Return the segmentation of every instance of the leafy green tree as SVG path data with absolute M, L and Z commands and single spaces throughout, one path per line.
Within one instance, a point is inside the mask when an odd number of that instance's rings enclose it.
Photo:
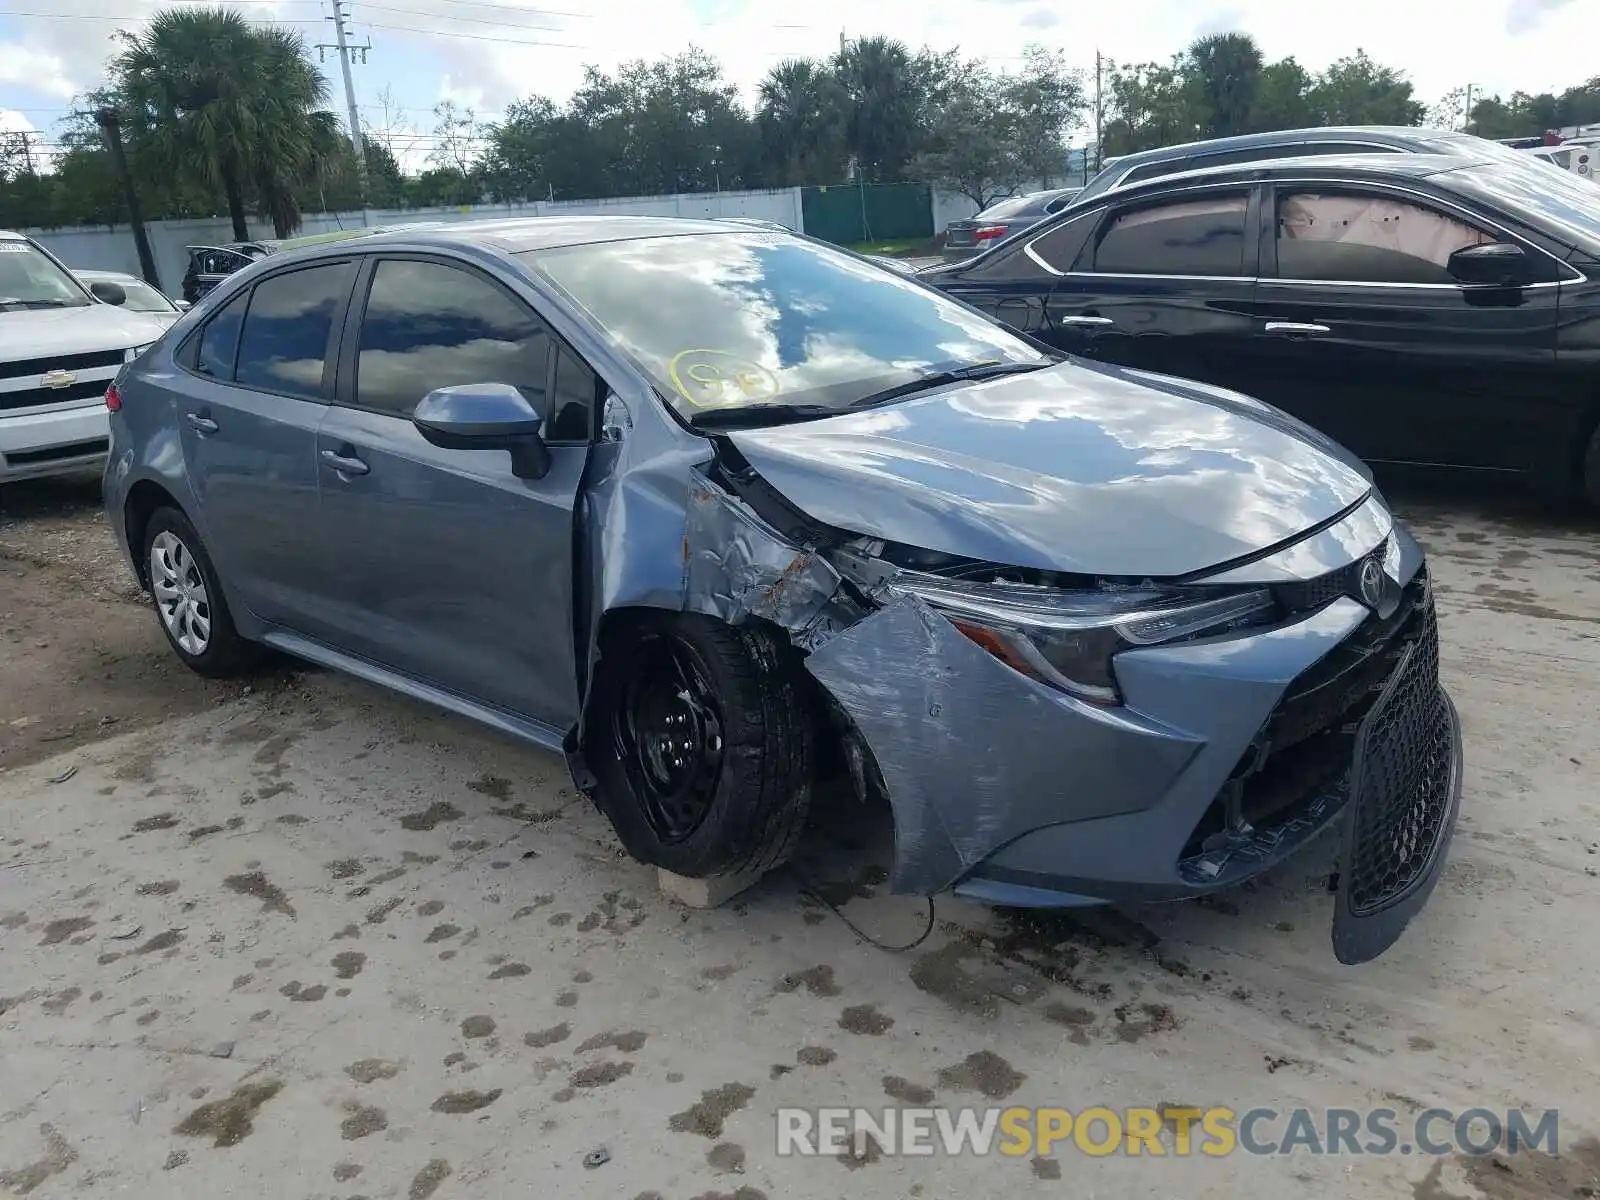
M 779 186 L 826 183 L 842 178 L 845 161 L 846 92 L 834 73 L 821 61 L 789 58 L 774 66 L 760 84 L 755 118 L 768 166 L 770 182 Z
M 996 107 L 1013 115 L 1015 152 L 1022 177 L 1049 186 L 1065 172 L 1065 139 L 1079 124 L 1086 105 L 1083 73 L 1067 67 L 1064 54 L 1036 45 L 1025 46 L 1022 68 L 1014 75 L 1001 76 Z
M 833 58 L 833 72 L 845 95 L 845 141 L 861 179 L 877 182 L 899 179 L 922 140 L 919 118 L 927 103 L 937 64 L 931 57 L 916 63 L 905 44 L 889 37 L 875 36 L 851 41 Z
M 1335 61 L 1316 81 L 1306 97 L 1319 125 L 1388 125 L 1411 126 L 1419 124 L 1425 116 L 1426 108 L 1413 97 L 1413 87 L 1401 71 L 1380 65 L 1359 49 L 1354 55 Z
M 1006 103 L 1005 83 L 977 61 L 960 64 L 945 76 L 930 104 L 924 150 L 912 160 L 912 173 L 930 181 L 953 189 L 972 199 L 981 210 L 988 207 L 996 198 L 1013 193 L 1024 175 L 1018 148 L 1018 124 L 1016 112 Z
M 254 26 L 239 13 L 225 8 L 186 8 L 159 11 L 139 33 L 122 35 L 123 45 L 110 64 L 109 94 L 122 114 L 131 156 L 141 158 L 144 172 L 173 177 L 194 173 L 222 194 L 237 238 L 247 238 L 247 201 L 253 196 L 259 213 L 270 220 L 279 236 L 287 236 L 299 224 L 298 188 L 316 174 L 338 136 L 338 120 L 322 107 L 328 96 L 327 82 L 308 59 L 304 38 L 287 28 Z
M 1313 83 L 1311 76 L 1292 56 L 1266 64 L 1261 70 L 1249 119 L 1249 130 L 1254 131 L 1272 131 L 1313 126 L 1317 123 L 1307 96 Z
M 1109 156 L 1192 141 L 1202 136 L 1204 114 L 1184 60 L 1181 56 L 1168 65 L 1154 63 L 1112 66 L 1106 81 L 1106 118 L 1102 138 L 1102 156 Z
M 1221 33 L 1200 38 L 1193 42 L 1185 53 L 1185 69 L 1192 79 L 1192 94 L 1204 115 L 1195 114 L 1207 137 L 1224 137 L 1248 131 L 1251 127 L 1264 64 L 1262 52 L 1252 37 L 1239 33 Z

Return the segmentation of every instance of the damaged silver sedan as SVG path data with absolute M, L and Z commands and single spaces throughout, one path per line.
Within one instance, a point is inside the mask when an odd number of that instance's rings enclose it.
M 634 856 L 691 877 L 769 868 L 789 857 L 804 826 L 816 776 L 830 765 L 894 814 L 894 889 L 1040 907 L 1195 897 L 1252 878 L 1324 834 L 1342 839 L 1333 948 L 1348 963 L 1382 954 L 1424 902 L 1442 868 L 1460 800 L 1461 746 L 1455 711 L 1440 685 L 1433 599 L 1420 546 L 1393 518 L 1362 467 L 1315 431 L 1247 397 L 1162 376 L 1068 360 L 914 280 L 796 234 L 652 218 L 569 218 L 427 227 L 279 255 L 230 277 L 120 376 L 107 397 L 113 435 L 105 491 L 113 525 L 177 655 L 208 675 L 244 669 L 268 646 L 399 689 L 563 752 Z

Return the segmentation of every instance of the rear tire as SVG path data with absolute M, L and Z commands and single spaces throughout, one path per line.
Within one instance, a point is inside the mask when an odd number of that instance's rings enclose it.
M 245 673 L 258 664 L 265 651 L 240 637 L 233 623 L 218 578 L 197 531 L 183 513 L 169 506 L 154 509 L 145 525 L 141 552 L 159 625 L 179 658 L 193 671 L 208 678 L 226 678 Z
M 691 878 L 770 870 L 788 861 L 803 831 L 811 799 L 813 730 L 800 690 L 797 658 L 790 645 L 760 626 L 735 627 L 698 614 L 662 614 L 618 630 L 605 644 L 588 723 L 588 760 L 598 781 L 597 797 L 628 852 L 641 861 Z

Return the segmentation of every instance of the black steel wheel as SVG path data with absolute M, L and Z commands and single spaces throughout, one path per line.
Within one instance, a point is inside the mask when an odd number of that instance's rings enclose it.
M 586 755 L 597 780 L 596 797 L 628 851 L 638 859 L 690 878 L 769 869 L 787 860 L 803 830 L 811 796 L 813 726 L 800 694 L 802 677 L 798 656 L 782 635 L 758 626 L 733 627 L 711 617 L 694 614 L 650 613 L 624 616 L 607 632 L 586 722 Z
M 663 843 L 679 843 L 696 831 L 711 810 L 722 771 L 725 747 L 721 709 L 699 655 L 689 643 L 673 633 L 645 639 L 641 644 L 642 658 L 633 662 L 621 699 L 612 712 L 613 746 L 649 826 Z

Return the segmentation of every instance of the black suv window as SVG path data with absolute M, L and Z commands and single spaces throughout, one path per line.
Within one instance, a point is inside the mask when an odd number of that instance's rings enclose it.
M 1318 192 L 1279 193 L 1277 201 L 1277 245 L 1278 277 L 1287 279 L 1422 284 L 1453 284 L 1445 265 L 1453 251 L 1497 239 L 1454 217 L 1386 194 L 1351 192 L 1336 193 Z
M 311 399 L 322 399 L 325 360 L 335 317 L 349 293 L 354 266 L 346 262 L 304 268 L 268 277 L 254 286 L 240 336 L 235 378 L 239 385 Z
M 246 290 L 230 300 L 208 321 L 200 336 L 195 367 L 198 372 L 219 380 L 229 381 L 233 380 L 241 327 L 249 294 Z
M 426 393 L 441 387 L 477 383 L 505 383 L 521 388 L 536 406 L 542 405 L 547 386 L 551 340 L 546 328 L 522 302 L 473 272 L 438 263 L 396 259 L 377 264 L 361 326 L 356 379 L 356 403 L 366 407 L 408 416 Z
M 1237 276 L 1242 274 L 1248 194 L 1241 192 L 1199 196 L 1123 209 L 1111 216 L 1095 250 L 1093 271 L 1104 273 L 1209 276 Z

